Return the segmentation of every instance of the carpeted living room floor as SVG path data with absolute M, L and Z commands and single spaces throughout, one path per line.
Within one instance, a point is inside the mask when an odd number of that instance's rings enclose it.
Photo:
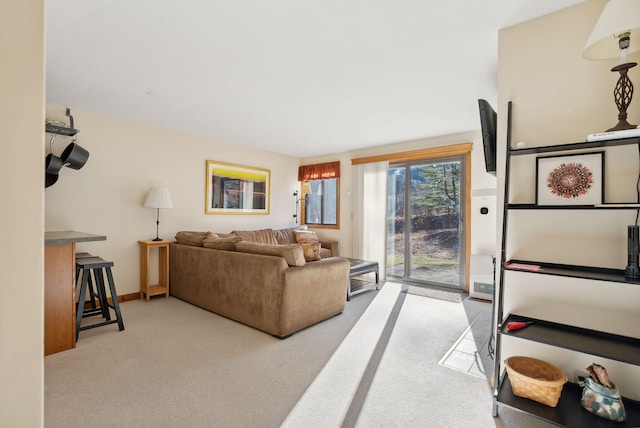
M 81 332 L 77 348 L 45 357 L 45 427 L 51 427 L 352 427 L 536 427 L 551 426 L 503 408 L 498 419 L 491 418 L 491 391 L 487 380 L 439 363 L 468 332 L 470 324 L 476 325 L 491 305 L 466 299 L 459 303 L 405 293 L 407 286 L 388 282 L 378 291 L 371 291 L 352 297 L 343 313 L 282 340 L 203 310 L 174 298 L 130 301 L 121 305 L 126 329 L 120 333 L 114 325 Z
M 353 297 L 342 314 L 299 332 L 283 340 L 204 310 L 174 298 L 155 297 L 150 302 L 135 300 L 120 304 L 126 329 L 120 333 L 116 325 L 82 331 L 75 349 L 45 357 L 45 427 L 52 427 L 278 427 L 290 410 L 374 298 L 375 293 L 364 293 Z

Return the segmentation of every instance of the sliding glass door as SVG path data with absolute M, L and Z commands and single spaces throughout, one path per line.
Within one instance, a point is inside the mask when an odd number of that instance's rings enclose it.
M 456 157 L 431 159 L 404 163 L 391 164 L 388 173 L 387 237 L 387 276 L 400 278 L 406 281 L 460 289 L 464 288 L 466 267 L 465 262 L 465 246 L 464 219 L 466 195 L 465 182 L 465 156 Z

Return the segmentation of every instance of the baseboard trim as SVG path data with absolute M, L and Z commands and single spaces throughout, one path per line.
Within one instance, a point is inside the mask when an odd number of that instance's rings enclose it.
M 136 300 L 141 298 L 140 293 L 141 292 L 134 292 L 136 293 L 132 293 L 118 296 L 118 302 L 121 303 L 129 301 Z M 85 302 L 84 309 L 88 309 L 91 307 L 89 301 Z M 111 297 L 107 299 L 110 304 L 113 304 L 113 301 Z
M 120 303 L 128 301 L 136 300 L 141 298 L 140 292 L 134 292 L 136 293 L 132 293 L 119 296 L 118 297 L 119 304 Z

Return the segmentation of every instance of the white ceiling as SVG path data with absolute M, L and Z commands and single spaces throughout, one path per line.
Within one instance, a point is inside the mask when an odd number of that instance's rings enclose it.
M 303 157 L 341 152 L 371 146 L 480 129 L 476 98 L 484 98 L 494 105 L 497 98 L 497 33 L 498 29 L 575 4 L 580 0 L 150 0 L 47 0 L 46 24 L 47 68 L 47 103 L 103 114 L 232 143 Z

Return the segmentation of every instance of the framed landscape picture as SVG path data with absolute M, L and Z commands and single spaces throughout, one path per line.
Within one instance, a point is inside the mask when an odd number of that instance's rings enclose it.
M 207 160 L 206 165 L 206 181 L 205 214 L 269 214 L 270 208 L 270 170 Z
M 604 152 L 594 152 L 569 155 L 542 157 L 536 158 L 536 205 L 586 205 L 591 206 L 603 203 L 604 181 Z

